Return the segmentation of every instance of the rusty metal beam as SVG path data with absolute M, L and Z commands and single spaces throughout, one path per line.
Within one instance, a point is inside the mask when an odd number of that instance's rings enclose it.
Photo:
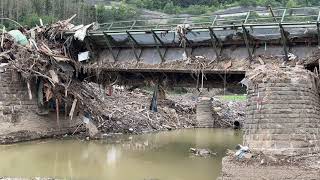
M 274 19 L 274 22 L 277 22 L 277 19 L 274 14 L 272 7 L 270 5 L 268 6 L 270 13 Z
M 108 34 L 105 32 L 103 32 L 105 41 L 106 41 L 107 46 L 112 55 L 114 59 L 114 61 L 117 61 L 117 56 L 119 55 L 115 55 L 113 51 L 113 49 L 110 42 L 108 38 Z
M 131 32 L 127 31 L 126 32 L 130 40 L 134 42 L 135 45 L 140 46 L 138 42 L 136 40 L 130 33 Z
M 159 45 L 157 41 L 157 37 L 154 32 L 153 36 L 156 46 L 157 51 L 161 59 L 162 64 L 164 61 L 165 63 L 165 57 L 166 56 L 162 55 Z
M 210 28 L 209 28 L 211 43 L 216 55 L 217 60 L 220 60 L 220 54 L 218 53 L 217 46 L 217 40 L 215 39 L 213 30 Z
M 318 14 L 317 21 L 317 29 L 318 43 L 319 48 L 320 46 L 320 9 Z
M 162 41 L 154 31 L 155 30 L 151 30 L 152 33 L 154 38 L 155 38 L 158 40 L 155 42 L 159 41 L 159 42 L 163 47 L 164 45 L 164 43 Z
M 208 27 L 209 30 L 211 35 L 213 36 L 216 41 L 217 43 L 218 41 L 218 45 L 221 47 L 222 47 L 222 43 L 215 33 L 214 32 L 212 28 L 213 27 Z
M 250 35 L 246 28 L 244 27 L 246 26 L 242 26 L 243 31 L 243 35 L 246 47 L 248 52 L 249 58 L 252 62 L 253 58 L 253 56 L 251 51 L 250 48 L 249 39 Z
M 279 25 L 281 35 L 281 39 L 283 46 L 285 57 L 285 61 L 288 61 L 289 60 L 288 55 L 287 43 L 287 39 L 284 28 L 283 27 L 281 23 Z
M 133 52 L 137 61 L 140 61 L 140 54 L 139 56 L 136 52 L 135 44 L 139 46 L 139 45 L 129 32 L 128 31 L 126 32 L 128 35 L 131 46 Z

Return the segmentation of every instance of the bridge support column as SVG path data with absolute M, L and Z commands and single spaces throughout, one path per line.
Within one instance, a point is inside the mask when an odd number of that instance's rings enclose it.
M 244 140 L 244 144 L 249 146 L 251 150 L 258 151 L 268 154 L 295 155 L 300 154 L 320 152 L 320 100 L 318 90 L 318 80 L 313 73 L 299 67 L 289 68 L 288 67 L 283 69 L 279 68 L 272 69 L 266 67 L 262 70 L 249 72 L 247 76 L 250 80 L 248 90 L 248 101 L 246 113 L 246 118 Z
M 214 127 L 214 119 L 212 115 L 212 105 L 211 98 L 207 97 L 199 97 L 199 98 L 196 110 L 196 117 L 198 125 L 198 127 L 203 128 L 207 128 Z

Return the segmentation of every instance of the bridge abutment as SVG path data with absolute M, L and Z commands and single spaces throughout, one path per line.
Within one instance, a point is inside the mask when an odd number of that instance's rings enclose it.
M 288 155 L 319 152 L 320 142 L 320 112 L 320 100 L 318 90 L 318 81 L 314 74 L 302 68 L 295 67 L 293 68 L 278 68 L 274 69 L 266 68 L 256 70 L 249 72 L 247 76 L 250 81 L 248 89 L 248 100 L 246 114 L 246 119 L 244 140 L 244 144 L 249 146 L 251 150 L 260 151 L 266 153 Z
M 71 133 L 75 131 L 78 120 L 73 120 L 72 122 L 62 117 L 60 119 L 60 129 L 57 123 L 55 112 L 44 115 L 38 115 L 37 113 L 38 109 L 36 84 L 35 81 L 31 81 L 30 86 L 32 99 L 30 99 L 28 91 L 27 83 L 24 82 L 18 73 L 4 69 L 0 69 L 0 81 L 1 85 L 0 90 L 0 144 L 12 143 L 22 141 L 36 139 L 58 135 L 63 135 L 67 133 Z

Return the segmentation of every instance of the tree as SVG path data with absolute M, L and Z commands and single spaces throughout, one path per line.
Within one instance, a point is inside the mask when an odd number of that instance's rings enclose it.
M 294 0 L 289 0 L 286 5 L 287 8 L 291 8 L 299 6 L 298 5 L 298 3 Z
M 163 10 L 165 13 L 172 14 L 177 14 L 179 11 L 178 7 L 173 4 L 173 2 L 169 2 L 164 6 Z
M 239 3 L 240 6 L 248 7 L 249 6 L 257 6 L 257 1 L 255 0 L 240 0 Z

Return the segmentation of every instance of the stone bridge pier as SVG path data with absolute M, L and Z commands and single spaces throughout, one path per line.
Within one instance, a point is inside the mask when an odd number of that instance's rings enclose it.
M 196 111 L 196 119 L 198 124 L 197 126 L 201 128 L 210 128 L 214 127 L 214 119 L 212 115 L 212 101 L 210 97 L 205 97 L 207 96 L 203 95 L 199 97 L 198 100 Z
M 248 73 L 247 77 L 252 77 L 248 89 L 248 100 L 246 114 L 246 119 L 244 140 L 244 144 L 249 146 L 251 150 L 259 151 L 268 154 L 294 155 L 319 152 L 320 142 L 320 112 L 320 101 L 318 89 L 318 78 L 311 72 L 300 67 L 293 68 L 263 69 L 260 74 L 256 72 Z

